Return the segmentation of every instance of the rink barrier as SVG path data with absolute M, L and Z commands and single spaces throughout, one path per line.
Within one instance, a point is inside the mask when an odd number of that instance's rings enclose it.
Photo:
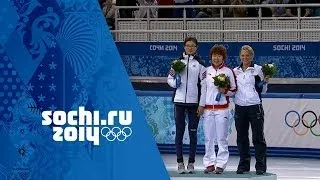
M 267 148 L 269 158 L 270 157 L 276 157 L 309 158 L 320 158 L 320 149 L 314 148 L 280 147 L 273 147 L 271 146 Z M 310 100 L 314 99 L 315 100 L 320 99 L 320 93 L 267 93 L 262 95 L 263 98 L 289 99 L 306 99 Z M 164 97 L 172 97 L 174 91 L 144 91 L 136 90 L 136 95 L 139 97 L 147 96 Z M 175 144 L 165 144 L 156 142 L 161 153 L 170 154 L 175 153 Z M 230 155 L 235 156 L 239 156 L 238 151 L 236 146 L 230 144 L 229 149 Z M 197 146 L 197 154 L 204 154 L 204 145 L 201 144 Z M 189 146 L 188 145 L 184 145 L 184 150 L 187 154 Z M 252 155 L 254 156 L 254 149 L 252 146 L 250 149 Z M 319 136 L 314 138 L 320 138 Z M 298 136 L 295 138 L 299 138 Z M 318 109 L 317 107 L 314 108 Z

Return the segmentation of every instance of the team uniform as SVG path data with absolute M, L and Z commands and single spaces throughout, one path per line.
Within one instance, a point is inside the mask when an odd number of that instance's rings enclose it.
M 182 62 L 186 64 L 184 71 L 180 74 L 181 78 L 181 84 L 177 89 L 176 85 L 175 72 L 171 67 L 169 74 L 167 78 L 167 82 L 171 87 L 175 89 L 173 97 L 174 107 L 174 113 L 176 129 L 176 135 L 175 139 L 177 158 L 177 163 L 183 163 L 183 150 L 182 152 L 183 139 L 185 128 L 185 121 L 186 113 L 187 111 L 189 121 L 188 124 L 188 128 L 190 140 L 189 163 L 195 163 L 195 158 L 197 143 L 197 130 L 199 122 L 199 118 L 197 115 L 197 110 L 199 105 L 204 106 L 205 102 L 205 95 L 204 97 L 205 88 L 203 88 L 203 85 L 206 73 L 206 69 L 204 64 L 198 56 L 186 55 L 184 52 L 180 58 Z
M 241 64 L 239 67 L 233 68 L 237 79 L 238 89 L 235 95 L 235 124 L 237 132 L 237 144 L 240 155 L 240 161 L 238 167 L 238 171 L 250 171 L 250 161 L 251 159 L 249 145 L 249 133 L 248 135 L 249 127 L 251 123 L 253 146 L 254 144 L 256 162 L 255 169 L 264 172 L 266 171 L 266 160 L 267 150 L 264 134 L 264 113 L 262 105 L 261 94 L 267 91 L 267 86 L 266 84 L 261 87 L 257 84 L 264 79 L 264 77 L 261 66 L 252 63 L 250 67 L 243 71 Z
M 205 154 L 203 159 L 203 163 L 205 167 L 215 166 L 220 168 L 225 169 L 229 157 L 228 144 L 228 128 L 230 116 L 229 103 L 229 97 L 235 94 L 237 87 L 235 76 L 232 70 L 223 64 L 216 68 L 212 66 L 207 68 L 206 81 L 206 87 L 205 108 L 203 116 L 203 124 L 205 139 Z M 219 91 L 218 87 L 214 85 L 212 78 L 222 73 L 229 77 L 230 81 L 230 86 L 222 95 L 220 100 L 216 101 L 215 99 Z M 215 142 L 217 142 L 219 150 L 216 156 L 215 149 Z

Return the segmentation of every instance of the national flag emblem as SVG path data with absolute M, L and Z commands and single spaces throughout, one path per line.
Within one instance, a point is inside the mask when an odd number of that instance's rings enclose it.
M 170 69 L 169 74 L 170 76 L 174 77 L 175 73 L 173 69 Z
M 202 73 L 202 80 L 206 78 L 207 71 L 206 73 L 206 71 Z

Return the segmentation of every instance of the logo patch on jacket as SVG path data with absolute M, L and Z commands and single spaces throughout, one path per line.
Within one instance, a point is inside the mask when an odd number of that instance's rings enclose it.
M 202 73 L 202 80 L 206 78 L 206 73 L 207 75 L 206 71 Z

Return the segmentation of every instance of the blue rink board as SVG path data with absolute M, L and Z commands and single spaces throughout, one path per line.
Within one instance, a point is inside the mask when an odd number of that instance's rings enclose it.
M 304 158 L 316 158 L 320 159 L 320 149 L 305 148 L 273 147 L 268 147 L 268 157 L 281 157 Z M 320 99 L 320 93 L 267 93 L 263 94 L 263 98 L 284 98 L 289 99 L 287 98 L 294 99 Z M 148 96 L 167 97 L 171 97 L 174 91 L 145 91 L 135 90 L 138 97 Z M 164 144 L 158 143 L 158 148 L 161 153 L 171 154 L 175 154 L 175 144 Z M 229 146 L 230 155 L 239 156 L 238 151 L 236 146 Z M 197 145 L 197 154 L 204 154 L 205 150 L 204 145 Z M 187 154 L 189 147 L 189 145 L 184 145 L 183 149 Z M 250 149 L 252 155 L 254 155 L 254 149 L 252 146 Z
M 300 99 L 320 99 L 320 93 L 266 93 L 261 95 L 264 98 L 283 98 Z M 173 92 L 174 91 L 143 91 L 137 90 L 135 91 L 138 97 L 139 96 L 172 96 Z

